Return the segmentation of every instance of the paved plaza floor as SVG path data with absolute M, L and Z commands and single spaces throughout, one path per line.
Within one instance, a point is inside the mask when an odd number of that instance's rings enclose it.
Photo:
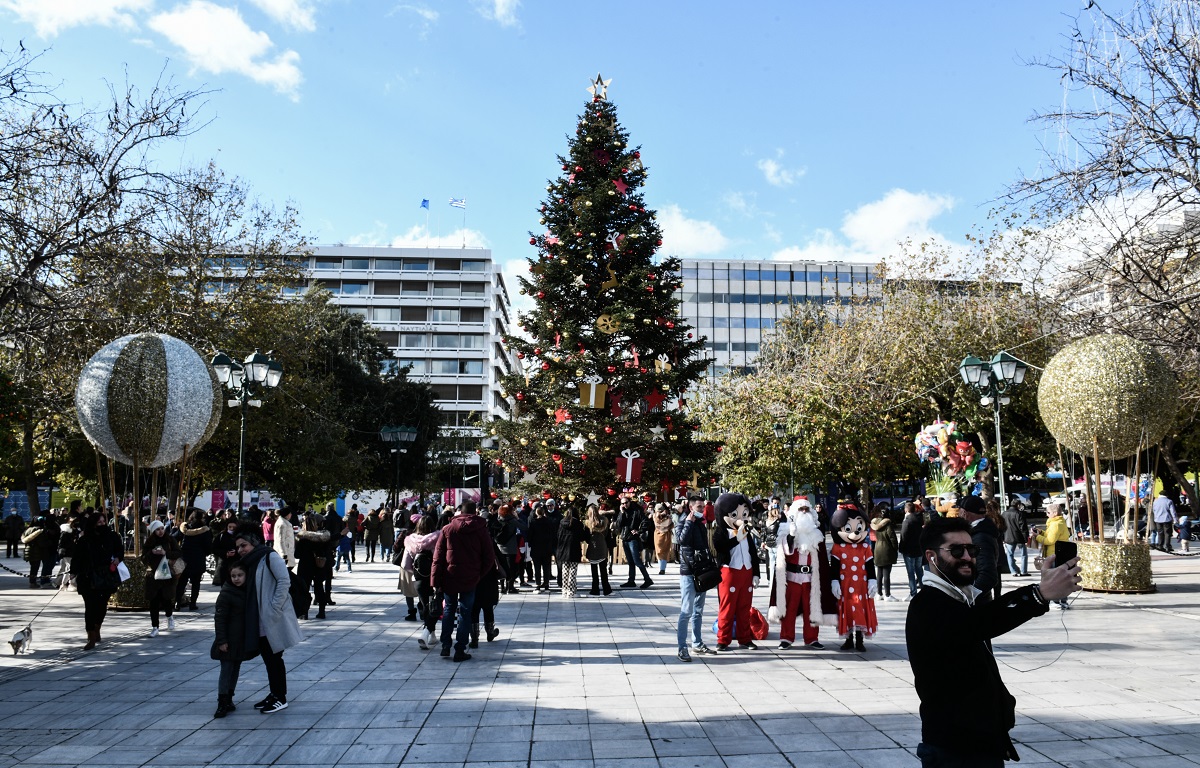
M 244 664 L 235 714 L 214 721 L 218 665 L 209 658 L 215 588 L 205 586 L 199 612 L 180 614 L 177 629 L 151 639 L 147 614 L 110 613 L 99 649 L 82 653 L 82 602 L 75 593 L 27 589 L 25 579 L 0 571 L 0 633 L 6 639 L 50 601 L 35 623 L 32 653 L 0 658 L 0 766 L 335 766 L 460 766 L 596 768 L 771 768 L 787 766 L 913 766 L 920 730 L 903 633 L 906 602 L 879 603 L 880 630 L 863 654 L 840 652 L 831 631 L 822 632 L 827 651 L 777 650 L 777 627 L 758 652 L 737 650 L 683 664 L 674 656 L 679 581 L 674 566 L 648 590 L 622 590 L 610 597 L 569 599 L 530 593 L 504 597 L 496 612 L 501 635 L 461 665 L 417 648 L 417 624 L 405 621 L 393 565 L 359 563 L 352 574 L 338 573 L 328 621 L 301 622 L 307 639 L 286 653 L 290 707 L 264 717 L 250 707 L 267 692 L 261 661 Z M 1200 763 L 1200 593 L 1200 559 L 1155 554 L 1156 594 L 1139 596 L 1078 595 L 1070 611 L 1049 613 L 995 643 L 1002 674 L 1018 701 L 1016 739 L 1023 765 L 1183 767 Z M 971 708 L 970 681 L 946 680 L 946 693 Z M 705 624 L 708 644 L 716 600 L 711 594 Z M 760 589 L 755 601 L 765 613 L 766 589 Z M 19 570 L 25 563 L 11 558 L 0 563 Z M 955 653 L 955 638 L 945 638 L 945 653 Z

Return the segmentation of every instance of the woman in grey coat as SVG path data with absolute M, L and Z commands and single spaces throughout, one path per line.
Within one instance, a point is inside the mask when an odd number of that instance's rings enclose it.
M 246 648 L 258 647 L 267 672 L 270 693 L 265 699 L 255 704 L 255 708 L 267 715 L 287 708 L 286 668 L 283 661 L 283 652 L 303 640 L 293 607 L 290 593 L 291 575 L 282 557 L 264 544 L 256 526 L 248 526 L 238 532 L 236 542 L 237 551 L 247 569 L 246 606 Z

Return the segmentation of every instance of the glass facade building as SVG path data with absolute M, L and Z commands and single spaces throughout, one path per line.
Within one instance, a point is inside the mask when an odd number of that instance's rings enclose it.
M 827 305 L 842 305 L 877 293 L 878 280 L 873 266 L 864 264 L 731 260 L 683 259 L 680 316 L 696 329 L 694 333 L 707 339 L 705 354 L 714 360 L 709 369 L 709 376 L 715 378 L 733 369 L 750 371 L 763 340 L 769 336 L 778 320 L 789 315 L 794 304 L 805 302 Z

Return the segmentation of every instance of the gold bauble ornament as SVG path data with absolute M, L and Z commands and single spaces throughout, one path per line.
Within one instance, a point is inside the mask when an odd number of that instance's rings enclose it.
M 528 444 L 528 439 L 523 437 L 521 437 L 519 443 L 520 441 L 520 445 L 525 446 L 529 445 Z
M 1161 355 L 1147 344 L 1123 335 L 1100 334 L 1075 341 L 1058 352 L 1045 368 L 1038 389 L 1039 412 L 1048 429 L 1059 442 L 1079 454 L 1092 456 L 1098 440 L 1101 456 L 1118 459 L 1133 455 L 1141 445 L 1158 443 L 1170 429 L 1179 406 L 1178 387 L 1173 373 Z
M 675 458 L 671 460 L 672 465 L 674 466 L 678 466 L 680 462 L 679 463 L 679 459 Z

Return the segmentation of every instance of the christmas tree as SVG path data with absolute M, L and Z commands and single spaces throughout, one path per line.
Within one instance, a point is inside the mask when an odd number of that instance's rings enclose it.
M 672 490 L 707 481 L 717 447 L 697 439 L 698 422 L 688 412 L 687 389 L 704 373 L 710 361 L 700 356 L 704 343 L 679 317 L 680 259 L 671 257 L 655 260 L 662 234 L 640 191 L 647 175 L 639 147 L 631 148 L 607 94 L 608 82 L 598 77 L 588 90 L 594 95 L 580 117 L 566 156 L 559 156 L 562 174 L 550 182 L 539 215 L 545 232 L 531 233 L 530 244 L 538 249 L 520 291 L 534 297 L 534 310 L 518 315 L 524 336 L 504 340 L 517 356 L 522 369 L 503 380 L 504 393 L 515 402 L 512 420 L 491 424 L 499 446 L 488 454 L 489 460 L 509 471 L 515 483 L 527 491 L 547 489 L 560 494 L 585 494 L 592 500 L 633 488 L 673 500 Z

